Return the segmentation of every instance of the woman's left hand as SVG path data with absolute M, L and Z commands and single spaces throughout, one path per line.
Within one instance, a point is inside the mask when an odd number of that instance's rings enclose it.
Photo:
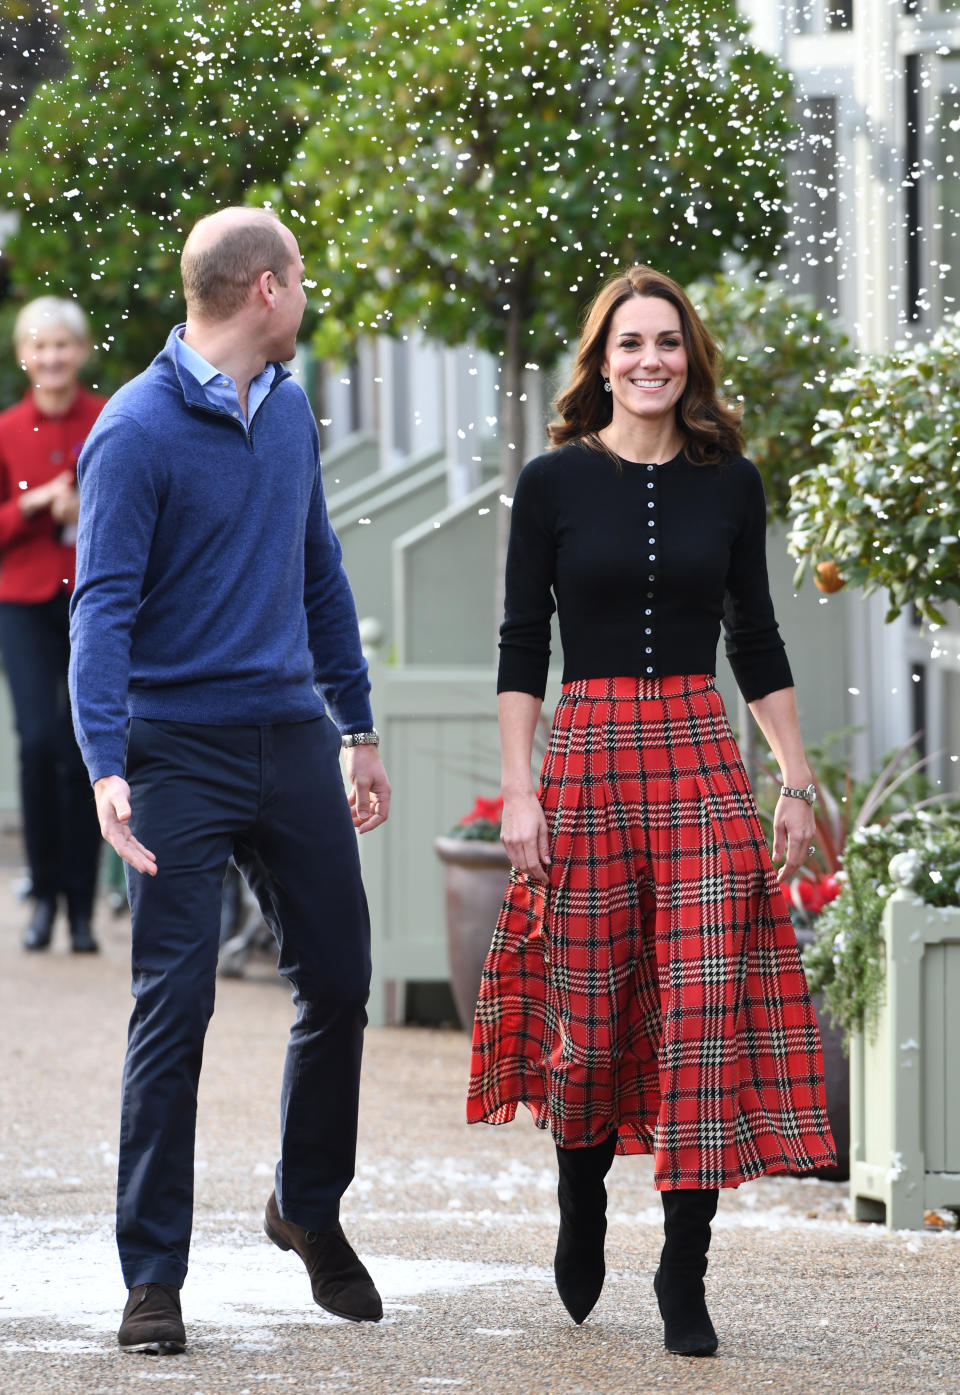
M 55 521 L 61 524 L 77 523 L 79 518 L 79 493 L 74 489 L 70 489 L 54 497 L 50 505 L 50 512 Z
M 772 856 L 774 862 L 786 858 L 777 875 L 780 883 L 788 883 L 806 860 L 814 840 L 816 827 L 813 808 L 804 800 L 794 797 L 781 795 L 774 812 Z

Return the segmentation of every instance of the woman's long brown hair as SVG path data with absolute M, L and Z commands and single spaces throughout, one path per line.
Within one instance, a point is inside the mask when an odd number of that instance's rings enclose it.
M 611 455 L 597 435 L 612 419 L 612 396 L 604 391 L 601 373 L 612 315 L 621 304 L 635 296 L 658 297 L 672 304 L 679 314 L 688 364 L 688 379 L 675 409 L 678 428 L 685 437 L 685 454 L 695 464 L 714 463 L 728 453 L 742 453 L 741 412 L 723 401 L 718 394 L 716 381 L 721 353 L 683 289 L 670 277 L 639 264 L 605 282 L 586 312 L 571 381 L 557 396 L 555 406 L 561 417 L 546 428 L 549 439 L 555 447 L 578 439 Z

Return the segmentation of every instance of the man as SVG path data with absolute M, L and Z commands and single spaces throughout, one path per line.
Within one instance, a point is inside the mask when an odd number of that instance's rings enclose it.
M 356 1321 L 381 1319 L 381 1297 L 339 1227 L 338 1206 L 354 1172 L 360 1063 L 369 979 L 369 928 L 354 831 L 370 831 L 387 818 L 390 790 L 377 749 L 355 609 L 321 491 L 318 435 L 306 398 L 287 371 L 305 305 L 304 270 L 295 236 L 267 211 L 227 207 L 199 221 L 186 240 L 181 267 L 188 314 L 151 366 L 113 397 L 81 454 L 77 587 L 72 607 L 70 684 L 77 735 L 93 783 L 102 833 L 129 865 L 134 1004 L 124 1071 L 117 1209 L 118 1243 L 128 1298 L 117 1340 L 124 1351 L 181 1352 L 186 1344 L 178 1294 L 186 1273 L 192 1214 L 196 1098 L 204 1035 L 213 1008 L 222 878 L 231 854 L 243 872 L 278 940 L 280 970 L 291 982 L 298 1011 L 288 1046 L 281 1097 L 281 1155 L 264 1225 L 273 1242 L 302 1256 L 319 1306 Z M 342 741 L 352 793 L 346 798 L 338 764 Z

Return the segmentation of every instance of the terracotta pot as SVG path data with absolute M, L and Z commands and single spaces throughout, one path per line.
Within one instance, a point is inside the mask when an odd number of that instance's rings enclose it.
M 826 1107 L 837 1150 L 837 1166 L 818 1169 L 814 1175 L 828 1181 L 847 1181 L 850 1175 L 850 1062 L 844 1051 L 844 1031 L 832 1023 L 824 1009 L 822 995 L 815 995 L 812 999 L 818 1023 L 823 1051 Z M 815 931 L 800 926 L 796 931 L 798 946 L 802 951 L 814 939 Z
M 468 1031 L 472 1029 L 483 966 L 506 890 L 511 863 L 501 843 L 440 836 L 434 840 L 434 848 L 444 864 L 447 938 L 452 990 L 461 1024 Z

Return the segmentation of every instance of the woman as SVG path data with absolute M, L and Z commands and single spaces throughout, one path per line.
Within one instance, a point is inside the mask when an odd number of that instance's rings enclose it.
M 743 456 L 739 417 L 716 396 L 717 350 L 683 290 L 667 277 L 639 265 L 604 285 L 588 313 L 570 385 L 557 400 L 561 419 L 548 429 L 554 450 L 530 462 L 521 473 L 513 505 L 498 686 L 502 760 L 503 840 L 515 868 L 486 965 L 476 1016 L 468 1120 L 506 1123 L 523 1101 L 558 1145 L 560 1219 L 554 1271 L 560 1296 L 576 1322 L 582 1322 L 598 1299 L 604 1278 L 605 1176 L 616 1153 L 651 1152 L 664 1208 L 665 1241 L 654 1283 L 670 1352 L 706 1356 L 718 1346 L 702 1287 L 719 1189 L 767 1172 L 813 1169 L 833 1160 L 833 1143 L 824 1107 L 820 1040 L 780 886 L 801 865 L 814 831 L 812 777 L 801 742 L 791 675 L 771 605 L 765 562 L 765 506 L 759 473 Z M 766 849 L 746 776 L 713 680 L 721 622 L 734 674 L 779 764 L 784 786 L 774 817 L 773 858 L 785 858 L 777 877 Z M 564 659 L 563 688 L 537 794 L 530 773 L 533 734 L 545 689 L 552 612 L 556 605 Z
M 83 953 L 97 952 L 91 921 L 101 837 L 91 789 L 73 734 L 66 688 L 69 647 L 69 602 L 74 580 L 77 509 L 76 465 L 82 445 L 105 401 L 79 385 L 78 374 L 90 350 L 86 317 L 75 302 L 46 295 L 24 306 L 14 322 L 14 348 L 31 384 L 26 397 L 0 415 L 0 649 L 12 693 L 19 739 L 22 816 L 34 905 L 23 943 L 28 951 L 48 948 L 60 894 L 65 897 L 73 951 Z

